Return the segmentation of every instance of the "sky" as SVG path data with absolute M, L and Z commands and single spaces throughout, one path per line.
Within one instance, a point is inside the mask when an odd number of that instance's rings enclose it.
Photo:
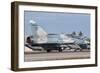
M 30 20 L 33 20 L 34 21 L 39 25 L 48 33 L 58 33 L 56 34 L 64 33 L 69 34 L 73 32 L 73 31 L 77 32 L 81 32 L 79 31 L 83 32 L 84 35 L 88 37 L 90 37 L 90 14 L 82 13 L 69 13 L 65 12 L 67 13 L 61 12 L 44 12 L 40 11 L 42 12 L 38 11 L 24 11 L 24 22 L 25 36 L 33 35 L 32 34 L 32 29 L 30 24 Z

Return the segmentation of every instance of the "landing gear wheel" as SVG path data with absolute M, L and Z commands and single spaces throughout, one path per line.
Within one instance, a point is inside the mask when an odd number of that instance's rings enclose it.
M 51 50 L 46 50 L 47 52 L 51 52 Z
M 62 52 L 62 49 L 57 50 L 60 52 Z

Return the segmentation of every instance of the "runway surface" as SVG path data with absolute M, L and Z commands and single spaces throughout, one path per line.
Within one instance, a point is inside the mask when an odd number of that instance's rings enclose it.
M 55 60 L 64 60 L 77 59 L 85 59 L 90 58 L 90 51 L 83 51 L 79 52 L 81 51 L 75 52 L 69 52 L 66 51 L 62 52 L 49 52 L 51 53 L 43 52 L 37 52 L 25 53 L 24 58 L 25 63 L 26 62 L 37 61 L 42 61 Z

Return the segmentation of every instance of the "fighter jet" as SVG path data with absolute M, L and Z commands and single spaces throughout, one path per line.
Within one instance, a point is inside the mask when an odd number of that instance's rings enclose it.
M 54 33 L 50 33 L 46 32 L 43 28 L 34 21 L 32 20 L 30 20 L 30 25 L 32 29 L 32 35 L 27 37 L 26 40 L 25 46 L 26 46 L 33 50 L 41 50 L 39 51 L 44 50 L 48 52 L 51 52 L 53 50 L 59 50 L 57 51 L 61 52 L 66 49 L 75 49 L 75 52 L 77 50 L 81 50 L 82 49 L 79 45 L 75 43 L 75 41 L 72 37 L 68 36 L 64 33 L 58 34 Z

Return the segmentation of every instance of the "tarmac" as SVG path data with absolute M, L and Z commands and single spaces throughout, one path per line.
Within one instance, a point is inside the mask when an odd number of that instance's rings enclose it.
M 52 52 L 48 53 L 45 51 L 32 51 L 31 49 L 27 48 L 25 48 L 25 51 L 24 54 L 25 52 L 24 59 L 25 62 L 40 61 L 44 61 L 55 60 L 64 60 L 77 59 L 85 59 L 90 58 L 90 51 L 85 49 L 85 50 L 75 52 L 72 50 L 65 50 L 62 52 L 54 51 L 50 51 Z

